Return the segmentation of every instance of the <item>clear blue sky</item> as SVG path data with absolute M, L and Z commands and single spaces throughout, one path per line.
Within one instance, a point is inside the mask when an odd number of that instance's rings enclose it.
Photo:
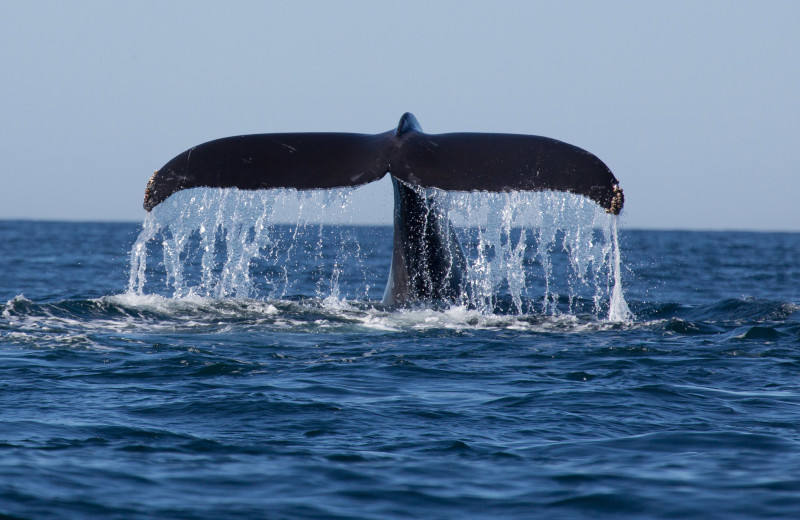
M 148 176 L 180 151 L 213 138 L 244 133 L 303 131 L 381 132 L 393 128 L 403 111 L 413 111 L 427 132 L 471 131 L 525 133 L 555 137 L 592 151 L 612 168 L 627 193 L 622 225 L 632 228 L 800 230 L 800 1 L 734 1 L 416 1 L 256 2 L 123 1 L 0 1 L 0 218 L 138 221 L 143 217 L 142 196 Z M 363 196 L 363 219 L 388 222 L 389 189 L 384 183 Z

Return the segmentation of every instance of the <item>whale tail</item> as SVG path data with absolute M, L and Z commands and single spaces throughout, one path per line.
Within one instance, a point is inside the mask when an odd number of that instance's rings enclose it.
M 608 167 L 596 156 L 575 146 L 547 137 L 514 134 L 468 133 L 424 134 L 414 115 L 405 113 L 395 130 L 373 135 L 345 133 L 297 133 L 242 135 L 214 140 L 191 148 L 172 159 L 152 175 L 145 192 L 144 208 L 149 211 L 177 191 L 197 187 L 209 187 L 249 189 L 292 188 L 303 190 L 357 186 L 378 180 L 388 173 L 397 179 L 412 185 L 458 191 L 564 191 L 588 197 L 611 213 L 619 214 L 625 200 L 618 182 Z
M 392 264 L 383 302 L 392 305 L 402 305 L 420 301 L 443 301 L 460 304 L 469 299 L 466 272 L 467 262 L 451 223 L 434 199 L 427 196 L 424 188 L 458 191 L 563 191 L 586 196 L 613 214 L 619 214 L 624 204 L 623 193 L 610 169 L 593 154 L 572 145 L 550 138 L 526 135 L 479 133 L 425 134 L 413 114 L 405 113 L 394 130 L 375 135 L 344 133 L 299 133 L 242 135 L 215 140 L 193 147 L 174 158 L 152 175 L 145 192 L 144 207 L 148 212 L 179 190 L 197 187 L 253 189 L 292 188 L 301 190 L 359 186 L 391 174 L 394 193 L 394 234 Z

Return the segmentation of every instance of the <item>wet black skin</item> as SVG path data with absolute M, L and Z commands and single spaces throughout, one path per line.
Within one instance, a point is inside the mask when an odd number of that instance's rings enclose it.
M 392 263 L 383 301 L 384 305 L 406 305 L 420 301 L 431 302 L 466 303 L 468 299 L 468 289 L 466 276 L 467 266 L 466 258 L 450 221 L 437 203 L 436 198 L 427 194 L 425 189 L 392 178 L 394 194 L 394 229 Z

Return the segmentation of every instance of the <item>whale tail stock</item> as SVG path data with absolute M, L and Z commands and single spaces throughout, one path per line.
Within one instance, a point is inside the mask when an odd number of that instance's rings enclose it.
M 466 259 L 448 218 L 422 188 L 435 188 L 454 191 L 564 191 L 588 197 L 610 213 L 619 214 L 624 204 L 623 193 L 610 169 L 596 156 L 575 146 L 547 137 L 514 134 L 468 133 L 424 134 L 414 115 L 406 112 L 395 129 L 376 135 L 347 133 L 298 133 L 246 135 L 223 138 L 198 145 L 175 157 L 152 175 L 145 190 L 144 209 L 150 211 L 177 191 L 197 187 L 253 189 L 290 188 L 302 190 L 360 186 L 378 180 L 387 174 L 391 175 L 395 196 L 393 253 L 391 270 L 384 298 L 385 304 L 404 304 L 419 301 L 442 300 L 452 302 L 464 301 L 466 293 Z

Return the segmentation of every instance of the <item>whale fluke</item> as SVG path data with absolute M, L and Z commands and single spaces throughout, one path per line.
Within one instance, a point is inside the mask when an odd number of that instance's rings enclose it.
M 245 135 L 223 138 L 200 144 L 178 155 L 153 174 L 146 188 L 144 206 L 148 212 L 177 191 L 194 187 L 235 188 L 252 190 L 273 188 L 324 189 L 362 185 L 382 178 L 387 172 L 385 162 L 376 152 L 384 149 L 391 138 L 386 134 L 370 135 L 339 133 L 289 133 Z
M 468 133 L 424 134 L 413 115 L 406 112 L 395 130 L 373 135 L 345 133 L 295 133 L 246 135 L 223 138 L 195 146 L 172 159 L 152 175 L 145 192 L 144 207 L 148 212 L 177 191 L 197 187 L 209 187 L 249 189 L 292 188 L 304 190 L 357 186 L 378 180 L 388 173 L 407 184 L 457 191 L 563 191 L 587 196 L 611 213 L 618 214 L 622 209 L 624 198 L 618 182 L 608 167 L 596 156 L 575 146 L 547 137 L 514 134 Z
M 575 146 L 551 138 L 526 135 L 479 133 L 454 133 L 433 135 L 414 133 L 405 137 L 405 144 L 391 156 L 391 175 L 407 183 L 453 191 L 561 191 L 583 195 L 591 199 L 610 212 L 617 214 L 622 210 L 623 196 L 616 179 L 608 167 L 596 156 Z
M 625 200 L 617 180 L 606 165 L 591 153 L 569 144 L 545 137 L 508 134 L 470 133 L 424 134 L 414 115 L 407 113 L 402 116 L 396 129 L 375 135 L 339 133 L 301 133 L 249 135 L 223 138 L 196 146 L 172 159 L 152 176 L 145 191 L 144 208 L 149 211 L 179 190 L 197 187 L 234 187 L 243 189 L 293 188 L 303 190 L 358 186 L 391 175 L 394 194 L 394 233 L 392 263 L 383 301 L 387 305 L 406 305 L 421 301 L 428 302 L 465 303 L 470 300 L 466 258 L 447 213 L 424 188 L 463 191 L 565 191 L 589 197 L 611 213 L 619 214 Z

